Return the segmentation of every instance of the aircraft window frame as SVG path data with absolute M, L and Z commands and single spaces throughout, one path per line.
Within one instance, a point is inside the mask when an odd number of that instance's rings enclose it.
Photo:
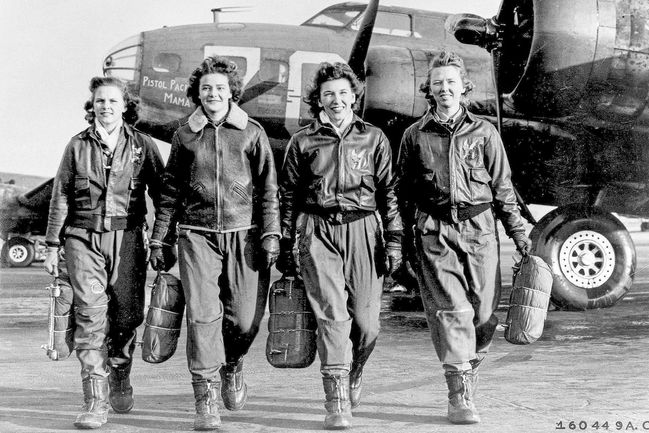
M 174 53 L 164 52 L 159 52 L 153 56 L 152 63 L 152 69 L 157 72 L 162 73 L 175 73 L 179 71 L 182 63 L 182 59 L 180 55 Z
M 287 86 L 289 75 L 289 65 L 286 61 L 270 58 L 263 61 L 260 66 L 259 75 L 260 81 L 265 82 L 270 82 L 280 84 L 286 84 Z
M 389 11 L 384 11 L 378 10 L 376 20 L 372 33 L 401 37 L 408 37 L 421 38 L 421 35 L 413 30 L 413 19 L 412 15 L 406 13 Z M 358 31 L 364 15 L 362 12 L 350 25 L 350 29 Z M 401 24 L 407 24 L 404 26 L 396 26 L 391 23 L 401 21 Z M 390 27 L 381 26 L 381 24 L 386 24 L 388 23 L 392 24 Z
M 422 16 L 418 15 L 413 17 L 413 29 L 417 38 L 423 38 L 431 40 L 446 40 L 450 35 L 446 33 L 445 26 L 445 20 L 437 16 Z
M 362 15 L 363 10 L 357 10 L 346 8 L 343 9 L 339 8 L 329 8 L 322 11 L 316 15 L 304 22 L 302 25 L 322 27 L 345 28 L 349 27 L 349 26 Z

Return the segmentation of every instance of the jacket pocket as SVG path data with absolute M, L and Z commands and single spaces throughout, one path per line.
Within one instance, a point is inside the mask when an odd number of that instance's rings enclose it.
M 491 177 L 485 168 L 470 168 L 470 176 L 471 182 L 470 186 L 471 198 L 474 203 L 481 202 L 492 201 L 492 196 L 490 186 Z
M 83 209 L 87 210 L 92 209 L 92 204 L 90 186 L 90 181 L 88 177 L 79 176 L 75 176 L 74 190 L 75 194 L 74 199 L 76 209 L 83 210 Z
M 363 175 L 361 178 L 361 188 L 359 188 L 359 204 L 362 206 L 373 206 L 375 203 L 375 193 L 376 189 L 373 175 Z
M 203 203 L 206 199 L 206 187 L 200 182 L 196 182 L 190 185 L 190 193 L 193 198 L 190 202 L 197 203 Z
M 308 193 L 306 199 L 307 204 L 311 204 L 324 205 L 324 178 L 321 177 L 314 180 L 308 187 Z M 314 203 L 308 203 L 311 199 Z
M 239 183 L 235 181 L 233 181 L 229 189 L 231 195 L 233 195 L 236 201 L 243 201 L 244 204 L 249 205 L 253 202 L 245 187 Z

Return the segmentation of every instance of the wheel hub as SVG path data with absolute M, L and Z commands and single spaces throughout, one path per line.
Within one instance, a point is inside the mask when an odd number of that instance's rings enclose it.
M 573 233 L 562 245 L 559 252 L 560 268 L 565 277 L 573 284 L 582 288 L 590 288 L 597 287 L 605 283 L 613 273 L 615 264 L 615 252 L 611 243 L 606 237 L 597 232 L 586 230 Z
M 16 245 L 18 246 L 14 246 L 9 249 L 9 254 L 12 260 L 16 262 L 20 262 L 24 260 L 27 255 L 27 251 L 25 247 L 21 245 Z

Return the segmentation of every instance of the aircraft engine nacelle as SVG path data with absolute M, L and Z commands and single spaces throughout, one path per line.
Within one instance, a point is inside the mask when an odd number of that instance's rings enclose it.
M 644 110 L 648 94 L 649 74 L 649 10 L 645 0 L 505 0 L 500 12 L 493 22 L 497 30 L 495 38 L 502 43 L 497 65 L 497 75 L 500 92 L 507 95 L 517 110 L 529 115 L 548 117 L 569 115 L 577 110 L 587 110 L 604 119 L 622 121 L 635 119 Z

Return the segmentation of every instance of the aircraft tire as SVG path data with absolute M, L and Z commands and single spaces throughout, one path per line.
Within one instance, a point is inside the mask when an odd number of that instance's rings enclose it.
M 547 262 L 553 272 L 552 302 L 560 308 L 568 310 L 582 310 L 611 307 L 626 294 L 632 285 L 636 264 L 636 251 L 630 235 L 624 226 L 615 216 L 598 208 L 576 204 L 572 204 L 552 210 L 537 223 L 530 234 L 533 244 L 533 254 L 541 257 Z
M 13 237 L 6 242 L 2 250 L 2 257 L 4 262 L 11 267 L 27 267 L 34 261 L 35 255 L 35 249 L 33 244 L 25 238 L 19 237 Z

